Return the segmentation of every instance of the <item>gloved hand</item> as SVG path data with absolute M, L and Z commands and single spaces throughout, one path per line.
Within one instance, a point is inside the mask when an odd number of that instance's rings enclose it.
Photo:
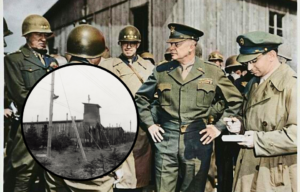
M 239 133 L 240 133 L 242 125 L 242 124 L 239 119 L 238 119 L 235 117 L 231 117 L 229 118 L 225 118 L 222 120 L 226 122 L 226 125 L 229 132 L 238 134 Z

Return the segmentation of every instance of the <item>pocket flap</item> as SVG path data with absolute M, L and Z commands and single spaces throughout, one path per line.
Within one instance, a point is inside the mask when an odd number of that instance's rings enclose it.
M 19 70 L 24 71 L 32 72 L 38 70 L 39 70 L 42 68 L 35 65 L 25 65 L 19 68 L 21 69 Z
M 172 86 L 171 84 L 167 83 L 162 83 L 158 85 L 158 88 L 161 92 L 165 90 L 171 90 Z
M 198 90 L 203 90 L 208 93 L 209 92 L 214 92 L 215 90 L 215 86 L 211 84 L 203 83 L 198 83 L 197 91 Z

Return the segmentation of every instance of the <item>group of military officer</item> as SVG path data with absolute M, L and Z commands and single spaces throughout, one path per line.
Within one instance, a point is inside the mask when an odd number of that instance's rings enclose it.
M 168 41 L 170 58 L 156 67 L 149 61 L 136 54 L 141 42 L 141 33 L 133 26 L 128 26 L 121 30 L 118 38 L 121 51 L 120 57 L 105 59 L 108 50 L 102 32 L 90 25 L 84 24 L 79 25 L 72 30 L 67 39 L 67 58 L 69 63 L 82 63 L 96 65 L 106 68 L 119 77 L 128 87 L 135 99 L 138 109 L 140 121 L 138 136 L 133 150 L 121 166 L 107 176 L 89 181 L 74 181 L 60 178 L 47 172 L 43 172 L 28 153 L 22 138 L 19 120 L 11 127 L 7 144 L 4 174 L 4 191 L 97 191 L 101 192 L 122 191 L 140 192 L 150 183 L 152 166 L 152 150 L 154 154 L 154 169 L 155 191 L 160 192 L 185 191 L 204 191 L 213 148 L 211 143 L 223 133 L 240 134 L 245 132 L 243 141 L 238 143 L 241 147 L 234 176 L 232 191 L 296 191 L 296 152 L 297 154 L 296 87 L 296 75 L 288 65 L 280 63 L 277 57 L 278 47 L 283 42 L 280 37 L 264 32 L 251 32 L 237 37 L 237 42 L 240 46 L 240 53 L 235 59 L 240 65 L 244 65 L 254 76 L 247 85 L 242 95 L 217 64 L 204 61 L 195 55 L 199 39 L 204 35 L 203 31 L 182 24 L 169 23 L 170 35 Z M 44 75 L 58 66 L 58 62 L 47 54 L 47 39 L 52 33 L 49 22 L 43 17 L 38 15 L 30 15 L 23 22 L 22 31 L 27 43 L 17 51 L 6 56 L 4 60 L 6 97 L 21 112 L 27 94 L 34 84 Z M 45 184 L 46 190 L 33 185 L 38 179 L 40 184 Z M 215 122 L 209 121 L 210 116 L 218 117 Z

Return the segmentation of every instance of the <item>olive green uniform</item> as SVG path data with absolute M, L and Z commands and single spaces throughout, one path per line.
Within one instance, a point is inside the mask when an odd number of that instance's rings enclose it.
M 177 182 L 178 172 L 183 182 L 179 183 L 180 191 L 204 191 L 207 174 L 209 168 L 212 145 L 203 145 L 199 140 L 200 138 L 199 131 L 206 128 L 206 120 L 211 113 L 212 105 L 217 86 L 221 90 L 228 107 L 226 108 L 222 117 L 232 116 L 236 114 L 241 106 L 242 98 L 238 91 L 226 77 L 221 69 L 212 64 L 203 62 L 200 58 L 196 57 L 195 63 L 184 81 L 181 76 L 181 69 L 180 65 L 177 61 L 173 61 L 157 66 L 153 73 L 136 94 L 136 101 L 140 115 L 141 123 L 149 127 L 154 124 L 150 110 L 150 106 L 154 98 L 154 93 L 158 93 L 160 119 L 159 122 L 166 133 L 163 134 L 164 140 L 159 143 L 155 143 L 155 173 L 157 189 L 158 192 L 163 191 L 169 192 L 175 190 Z M 225 130 L 226 126 L 221 119 L 214 125 L 221 131 Z
M 45 66 L 27 45 L 23 45 L 17 52 L 7 55 L 4 59 L 5 80 L 9 98 L 16 104 L 19 113 L 21 112 L 27 95 L 29 91 L 36 82 L 53 68 L 49 67 L 52 62 L 56 63 L 56 60 L 47 55 L 44 58 Z M 10 191 L 12 186 L 15 191 L 26 191 L 28 187 L 28 182 L 34 166 L 34 161 L 28 152 L 23 140 L 20 123 L 16 123 L 11 129 L 9 135 L 7 147 L 7 156 L 5 160 L 4 172 L 5 190 Z

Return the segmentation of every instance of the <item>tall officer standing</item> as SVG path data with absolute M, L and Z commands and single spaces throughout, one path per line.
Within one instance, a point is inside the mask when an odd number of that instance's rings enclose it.
M 139 90 L 136 94 L 136 101 L 142 125 L 143 123 L 155 143 L 155 171 L 156 187 L 158 192 L 171 192 L 176 190 L 185 191 L 204 191 L 212 150 L 212 141 L 219 136 L 222 131 L 226 129 L 226 125 L 221 119 L 214 125 L 206 125 L 217 87 L 219 87 L 223 94 L 228 107 L 224 111 L 223 117 L 225 117 L 236 114 L 241 106 L 242 98 L 238 91 L 226 77 L 221 69 L 213 64 L 204 62 L 195 56 L 195 48 L 198 40 L 203 34 L 203 32 L 188 26 L 171 22 L 168 26 L 171 33 L 168 41 L 173 61 L 162 64 L 156 67 L 152 74 Z M 159 120 L 160 126 L 156 125 L 150 111 L 151 104 L 155 98 L 154 96 L 156 92 L 158 93 L 159 107 Z M 177 182 L 178 174 L 182 178 L 182 182 Z
M 46 54 L 46 45 L 47 37 L 52 34 L 49 22 L 43 17 L 39 15 L 30 15 L 23 20 L 22 29 L 22 34 L 26 39 L 26 44 L 17 51 L 6 56 L 5 55 L 4 61 L 5 79 L 8 96 L 16 106 L 19 114 L 21 113 L 26 96 L 33 85 L 42 77 L 54 67 L 58 66 L 55 59 Z M 28 152 L 22 137 L 20 123 L 18 123 L 12 127 L 10 131 L 7 147 L 7 158 L 5 159 L 4 182 L 4 191 L 27 191 L 29 186 L 28 182 L 33 173 L 34 161 Z

